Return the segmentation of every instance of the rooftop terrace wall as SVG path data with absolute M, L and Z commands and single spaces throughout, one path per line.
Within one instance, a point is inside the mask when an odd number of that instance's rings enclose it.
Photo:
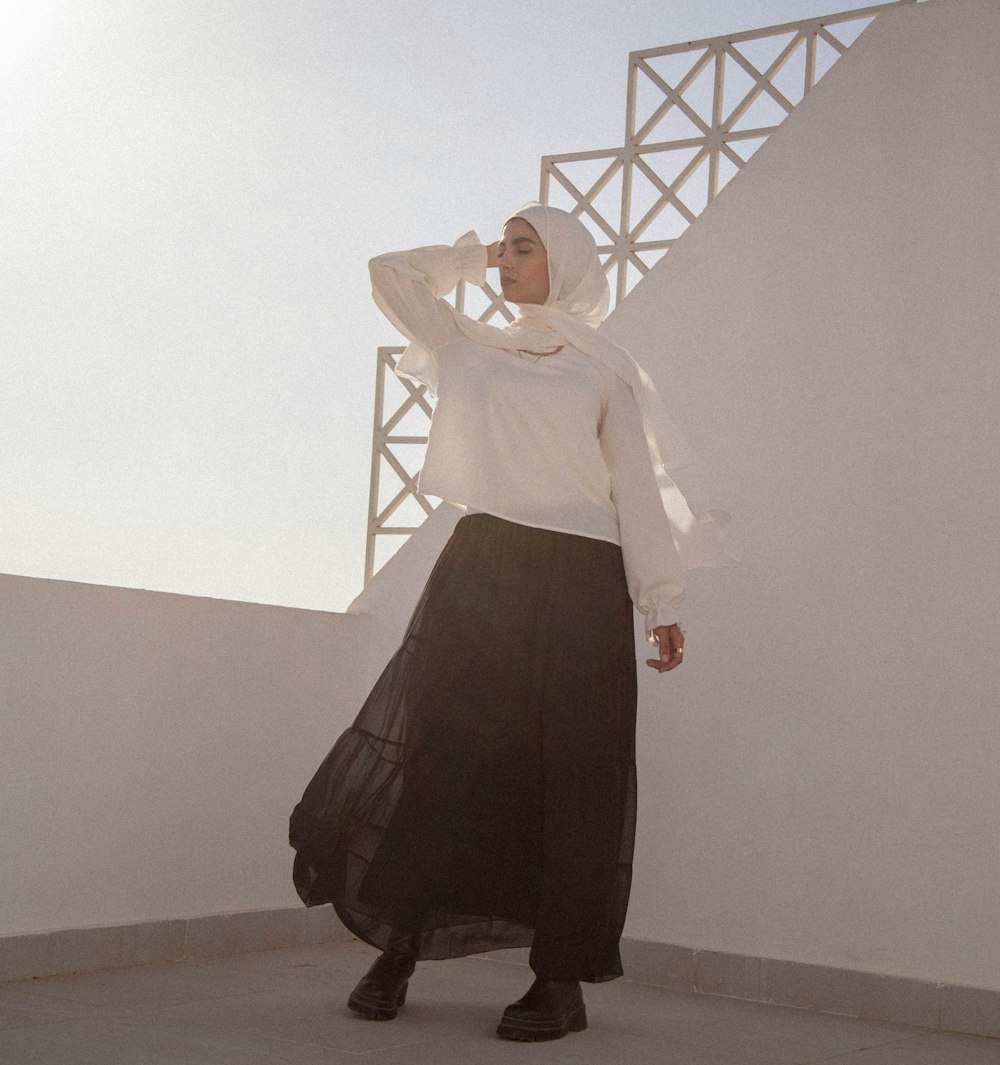
M 4 797 L 0 836 L 0 935 L 300 906 L 290 879 L 293 853 L 287 842 L 287 818 L 324 753 L 350 721 L 378 673 L 380 644 L 371 618 L 3 574 L 0 578 L 0 705 L 3 717 L 0 768 Z

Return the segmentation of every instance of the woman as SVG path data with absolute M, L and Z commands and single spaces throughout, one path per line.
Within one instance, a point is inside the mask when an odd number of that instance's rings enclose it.
M 420 597 L 403 640 L 356 718 L 317 771 L 290 819 L 296 888 L 307 906 L 331 902 L 350 931 L 383 951 L 349 997 L 349 1007 L 372 1020 L 396 1017 L 417 962 L 528 944 L 535 980 L 525 995 L 505 1010 L 497 1034 L 533 1042 L 587 1027 L 580 982 L 608 981 L 622 974 L 618 945 L 628 902 L 635 820 L 635 661 L 633 603 L 644 616 L 647 637 L 659 652 L 645 664 L 663 674 L 681 664 L 685 641 L 678 623 L 685 568 L 731 562 L 719 545 L 726 516 L 693 514 L 665 471 L 662 450 L 673 443 L 648 378 L 629 355 L 594 329 L 608 311 L 608 287 L 593 238 L 576 217 L 532 203 L 506 221 L 500 241 L 485 248 L 471 233 L 455 244 L 380 256 L 370 262 L 374 300 L 410 343 L 396 369 L 438 395 L 419 483 L 422 491 L 466 508 Z M 503 295 L 521 313 L 503 330 L 460 315 L 443 298 L 461 279 L 482 285 L 487 267 L 498 269 Z

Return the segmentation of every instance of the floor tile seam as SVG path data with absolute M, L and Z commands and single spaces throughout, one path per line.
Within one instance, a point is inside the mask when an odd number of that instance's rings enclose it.
M 961 1036 L 978 1039 L 988 1040 L 1000 1046 L 1000 1035 L 996 1036 L 992 1036 L 977 1032 L 973 1032 L 965 1030 L 961 1030 L 938 1028 L 928 1034 L 947 1036 Z
M 36 992 L 31 992 L 18 988 L 10 987 L 8 988 L 0 988 L 0 1007 L 5 1006 L 16 1009 L 21 1008 L 28 1009 L 32 1006 L 37 1006 L 40 999 L 46 998 Z M 27 1000 L 22 1002 L 18 999 Z
M 929 1035 L 939 1034 L 929 1030 L 921 1030 L 911 1035 L 904 1035 L 901 1039 L 894 1034 L 883 1042 L 875 1041 L 864 1046 L 845 1052 L 841 1049 L 834 1052 L 831 1057 L 795 1059 L 796 1065 L 818 1065 L 823 1062 L 846 1060 L 852 1056 L 867 1049 L 903 1043 L 915 1038 L 923 1038 Z M 689 1031 L 684 1035 L 685 1044 L 710 1053 L 717 1052 L 723 1049 L 716 1037 L 707 1038 L 695 1031 Z M 854 1020 L 859 1019 L 840 1015 L 824 1014 L 820 1011 L 795 1006 L 787 1008 L 795 1009 L 813 1016 L 832 1016 L 837 1019 Z M 741 1063 L 741 1065 L 762 1065 L 762 1059 L 756 1058 Z M 757 1031 L 758 1036 L 769 1037 L 769 1032 Z M 729 1001 L 746 1001 L 729 997 Z M 872 1021 L 862 1023 L 881 1023 Z M 773 1005 L 768 1002 L 761 1005 Z M 712 996 L 719 998 L 728 996 Z
M 892 1021 L 877 1017 L 851 1013 L 841 1013 L 835 1010 L 824 1010 L 817 1007 L 757 998 L 751 998 L 744 995 L 730 995 L 720 992 L 707 991 L 694 988 L 680 988 L 624 977 L 623 982 L 633 985 L 657 989 L 680 995 L 709 998 L 769 1007 L 780 1009 L 790 1009 L 812 1014 L 837 1017 L 871 1023 L 876 1023 L 906 1029 L 914 1029 L 922 1033 L 931 1034 L 944 1030 L 939 1027 L 931 1027 L 900 1021 Z M 973 1034 L 975 1033 L 956 1032 L 953 1034 Z
M 195 954 L 190 957 L 182 957 L 170 962 L 153 962 L 152 965 L 176 964 L 206 967 L 220 963 L 226 963 L 229 969 L 241 968 L 239 963 L 242 957 L 249 958 L 258 957 L 262 954 L 269 954 L 292 950 L 312 951 L 316 947 L 307 945 L 291 947 L 269 947 L 262 950 L 238 950 L 223 954 Z
M 360 1052 L 335 1046 L 329 1043 L 316 1042 L 311 1040 L 290 1038 L 279 1033 L 258 1030 L 250 1028 L 242 1028 L 238 1030 L 229 1030 L 223 1029 L 217 1032 L 206 1033 L 203 1029 L 194 1034 L 209 1034 L 217 1038 L 225 1038 L 231 1036 L 242 1036 L 247 1035 L 253 1038 L 266 1037 L 269 1041 L 295 1047 L 306 1047 L 327 1053 L 332 1052 L 358 1058 L 367 1055 L 368 1051 Z M 170 1026 L 159 1024 L 151 1021 L 146 1027 L 177 1034 L 192 1031 L 182 1026 Z
M 786 1003 L 708 991 L 692 988 L 680 988 L 628 978 L 624 978 L 623 982 L 631 985 L 645 987 L 697 999 L 720 1000 L 770 1008 L 795 1010 L 804 1013 L 828 1013 L 812 1007 L 791 1003 Z M 876 1020 L 873 1018 L 859 1018 L 852 1015 L 830 1013 L 827 1015 L 844 1017 L 849 1019 Z M 891 1024 L 895 1022 L 878 1022 Z
M 64 1002 L 90 1009 L 104 1009 L 111 1008 L 89 1001 L 58 993 L 54 993 L 45 989 L 39 988 L 32 989 L 24 988 L 19 990 L 37 1000 L 57 1003 Z
M 192 1034 L 205 1035 L 204 1031 L 193 1030 L 185 1024 L 168 1024 L 154 1015 L 146 1017 L 127 1015 L 134 1009 L 156 1009 L 148 1006 L 137 1007 L 116 1007 L 117 1012 L 109 1008 L 102 1020 L 109 1022 L 111 1026 L 125 1029 L 130 1031 L 166 1032 L 176 1035 Z M 224 1038 L 235 1035 L 249 1035 L 254 1038 L 265 1037 L 273 1042 L 299 1047 L 307 1047 L 325 1052 L 333 1051 L 353 1057 L 366 1056 L 370 1051 L 358 1052 L 325 1043 L 290 1038 L 275 1032 L 245 1027 L 238 1030 L 223 1030 L 210 1034 Z M 68 1024 L 85 1020 L 94 1020 L 93 1014 L 62 1017 L 54 1024 Z M 165 1004 L 163 1008 L 174 1006 L 191 1005 L 190 1001 Z M 48 1024 L 30 1027 L 52 1027 Z M 0 1033 L 8 1029 L 0 1028 Z
M 71 976 L 86 976 L 104 973 L 115 973 L 138 969 L 148 969 L 162 966 L 199 965 L 210 965 L 214 962 L 287 950 L 301 950 L 305 951 L 326 945 L 297 943 L 288 945 L 247 950 L 232 951 L 216 954 L 196 954 L 190 955 L 185 951 L 171 957 L 153 959 L 146 961 L 117 962 L 96 968 L 86 968 L 72 969 L 29 976 L 21 976 L 9 979 L 0 979 L 0 993 L 4 990 L 23 990 L 26 985 L 34 981 L 54 979 Z M 338 941 L 338 945 L 348 945 L 349 940 L 342 943 Z
M 472 955 L 460 960 L 468 960 L 474 962 L 514 967 L 524 969 L 531 969 L 527 962 L 522 962 L 511 960 L 487 957 L 481 957 L 476 955 Z
M 938 1029 L 926 1026 L 895 1020 L 887 1020 L 882 1018 L 853 1013 L 845 1013 L 830 1009 L 824 1009 L 814 1006 L 804 1006 L 771 1002 L 759 1000 L 735 999 L 739 1001 L 753 1001 L 765 1005 L 786 1006 L 790 1008 L 797 1009 L 813 1015 L 834 1017 L 869 1024 L 877 1024 L 882 1026 L 910 1031 L 914 1031 L 918 1034 L 934 1034 Z
M 231 999 L 236 1001 L 250 997 L 244 992 L 227 992 L 206 994 L 160 1002 L 136 1002 L 113 1007 L 129 1015 L 137 1015 L 145 1011 L 153 1015 L 169 1010 L 211 1003 L 219 1004 Z
M 50 981 L 73 977 L 87 978 L 111 973 L 116 974 L 134 970 L 146 970 L 158 968 L 175 969 L 185 966 L 202 971 L 209 970 L 220 961 L 230 962 L 234 958 L 243 955 L 220 955 L 216 956 L 201 956 L 154 961 L 132 965 L 90 970 L 77 970 L 37 977 L 29 977 L 18 980 L 0 982 L 0 994 L 6 990 L 38 997 L 53 998 L 57 997 L 39 986 Z M 227 972 L 253 972 L 257 974 L 269 973 L 279 978 L 283 978 L 288 975 L 277 970 L 262 969 L 258 967 L 229 964 L 224 967 Z M 268 953 L 266 951 L 245 953 Z
M 910 1042 L 915 1039 L 925 1039 L 928 1035 L 938 1034 L 930 1030 L 926 1030 L 917 1034 L 896 1040 L 891 1040 L 885 1043 L 878 1043 L 842 1053 L 838 1052 L 832 1055 L 819 1058 L 804 1060 L 801 1065 L 826 1065 L 840 1061 L 849 1062 L 851 1058 L 870 1049 L 877 1048 L 881 1049 L 886 1047 Z
M 340 1051 L 340 1048 L 334 1048 L 341 1052 L 350 1053 L 360 1059 L 369 1059 L 376 1055 L 422 1046 L 429 1046 L 433 1044 L 459 1043 L 468 1038 L 468 1033 L 461 1035 L 451 1035 L 403 1043 L 388 1044 L 362 1051 Z
M 49 1018 L 35 1022 L 8 1024 L 0 1024 L 0 1034 L 10 1031 L 18 1031 L 26 1029 L 36 1029 L 52 1027 L 80 1020 L 82 1015 L 74 1015 L 55 1018 Z
M 905 1029 L 907 1033 L 898 1038 L 895 1032 L 884 1041 L 871 1042 L 870 1047 L 881 1047 L 906 1042 L 912 1039 L 941 1034 L 933 1029 L 881 1021 L 871 1018 L 862 1018 L 851 1015 L 834 1013 L 813 1008 L 780 1003 L 764 1002 L 732 996 L 702 992 L 682 992 L 681 994 L 693 995 L 782 1009 L 791 1009 L 816 1017 L 827 1017 L 846 1020 L 859 1021 L 864 1024 L 877 1024 L 898 1029 Z M 858 1050 L 849 1051 L 845 1054 L 838 1050 L 831 1058 L 802 1059 L 801 1065 L 816 1065 L 820 1062 L 844 1060 L 869 1047 L 863 1047 Z M 707 1042 L 696 1035 L 690 1033 L 687 1040 L 693 1045 L 710 1051 L 718 1049 L 718 1044 L 713 1040 Z M 645 984 L 630 979 L 629 983 L 660 989 L 663 985 Z M 756 1062 L 752 1065 L 760 1065 Z
M 318 969 L 319 965 L 306 965 L 265 967 L 251 964 L 243 964 L 225 958 L 226 963 L 222 968 L 224 972 L 267 974 L 284 979 L 301 977 L 316 976 L 315 972 L 311 973 L 304 972 L 292 972 L 288 969 Z M 213 968 L 212 959 L 203 962 L 199 959 L 192 959 L 190 963 L 193 967 L 202 970 L 209 970 Z
M 210 1034 L 216 1037 L 225 1038 L 235 1035 L 239 1036 L 248 1035 L 254 1038 L 266 1037 L 270 1042 L 283 1044 L 296 1047 L 306 1047 L 326 1053 L 334 1052 L 338 1054 L 360 1059 L 367 1056 L 371 1051 L 358 1052 L 324 1043 L 289 1038 L 273 1032 L 245 1028 L 241 1030 L 225 1031 Z M 192 1030 L 183 1025 L 170 1025 L 156 1022 L 154 1018 L 146 1019 L 135 1019 L 112 1015 L 106 1018 L 113 1026 L 133 1032 L 146 1032 L 152 1034 L 168 1033 L 175 1036 L 194 1035 L 203 1035 L 208 1033 Z M 67 1024 L 84 1020 L 93 1020 L 91 1016 L 62 1017 L 56 1024 Z M 6 1030 L 21 1030 L 22 1026 L 12 1029 L 0 1028 L 0 1036 Z M 29 1026 L 35 1028 L 52 1027 L 52 1024 Z
M 286 1036 L 274 1031 L 250 1025 L 235 1029 L 219 1029 L 221 1035 L 247 1034 L 294 1046 L 304 1046 L 325 1051 L 332 1051 L 362 1058 L 368 1054 L 445 1041 L 456 1036 L 437 1036 L 384 1045 L 371 1050 L 357 1051 L 328 1042 L 319 1042 Z M 117 1007 L 121 1012 L 117 1014 L 109 1010 L 108 1020 L 119 1022 L 125 1026 L 136 1026 L 176 1032 L 185 1028 L 184 1024 L 174 1024 L 159 1016 L 160 1008 L 148 1005 L 126 1007 Z M 203 1000 L 188 1000 L 163 1004 L 162 1010 L 180 1006 L 186 1006 L 198 1001 L 215 1001 L 215 997 Z M 337 1019 L 342 1021 L 346 1019 L 352 1023 L 357 1020 L 352 1013 L 338 1014 Z M 142 1010 L 150 1011 L 148 1016 L 126 1016 Z M 61 1022 L 80 1020 L 78 1016 L 63 1018 Z
M 65 1003 L 84 1008 L 92 1013 L 102 1013 L 112 1015 L 117 1011 L 129 1014 L 137 1011 L 148 1010 L 152 1011 L 190 1005 L 194 1003 L 215 1001 L 221 999 L 236 997 L 247 992 L 208 992 L 162 1002 L 132 1002 L 124 1003 L 118 1002 L 102 1003 L 39 990 L 31 993 L 39 1000 L 54 1003 Z M 67 1016 L 66 1020 L 79 1019 L 78 1014 L 75 1018 Z
M 135 1031 L 137 1026 L 133 1020 L 111 1010 L 105 1010 L 102 1016 L 91 1013 L 86 1013 L 63 1017 L 44 1024 L 19 1026 L 12 1028 L 0 1028 L 0 1034 L 6 1031 L 21 1031 L 27 1028 L 34 1030 L 49 1029 L 86 1022 L 102 1022 L 109 1027 L 123 1029 L 129 1031 Z
M 192 1005 L 198 1003 L 223 1003 L 231 1000 L 236 1002 L 262 998 L 270 998 L 276 994 L 283 995 L 290 990 L 299 990 L 294 988 L 269 986 L 254 988 L 232 988 L 222 991 L 211 991 L 162 1003 L 148 1002 L 139 1002 L 114 1007 L 129 1011 L 168 1009 Z M 331 1005 L 335 999 L 331 996 Z M 295 995 L 289 997 L 295 999 Z
M 441 1036 L 395 1043 L 389 1043 L 361 1051 L 344 1047 L 331 1043 L 292 1038 L 273 1032 L 247 1028 L 243 1030 L 257 1037 L 264 1036 L 274 1041 L 292 1046 L 308 1047 L 328 1052 L 332 1051 L 360 1059 L 373 1055 L 415 1047 L 457 1040 L 458 1036 Z M 351 1022 L 358 1020 L 352 1016 Z
M 253 976 L 262 981 L 273 981 L 276 991 L 281 984 L 291 986 L 321 980 L 329 982 L 341 977 L 348 978 L 349 973 L 293 972 L 286 972 L 275 969 L 263 969 L 256 967 L 229 966 L 224 970 L 227 974 Z
M 84 977 L 96 976 L 107 973 L 119 973 L 131 970 L 170 966 L 174 967 L 198 961 L 198 958 L 175 957 L 167 959 L 161 959 L 124 965 L 118 964 L 96 968 L 73 969 L 60 972 L 18 978 L 13 980 L 0 981 L 0 992 L 7 989 L 14 990 L 23 990 L 27 993 L 34 993 L 27 990 L 27 984 L 75 976 Z

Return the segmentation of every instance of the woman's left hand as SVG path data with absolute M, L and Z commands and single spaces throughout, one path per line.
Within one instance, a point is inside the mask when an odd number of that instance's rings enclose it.
M 659 659 L 646 659 L 646 664 L 661 673 L 671 670 L 681 663 L 683 656 L 684 636 L 678 624 L 666 626 L 657 626 L 653 631 L 659 646 Z

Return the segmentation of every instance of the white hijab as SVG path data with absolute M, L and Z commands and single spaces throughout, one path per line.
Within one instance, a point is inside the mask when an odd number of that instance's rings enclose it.
M 565 342 L 609 368 L 629 385 L 641 413 L 651 461 L 683 569 L 728 566 L 738 559 L 721 544 L 731 518 L 723 511 L 705 511 L 695 516 L 683 494 L 666 471 L 686 464 L 691 460 L 679 433 L 665 413 L 650 377 L 629 353 L 596 329 L 607 315 L 610 299 L 609 287 L 593 236 L 578 218 L 559 209 L 531 201 L 510 217 L 523 219 L 534 228 L 547 252 L 550 292 L 544 304 L 517 304 L 518 314 L 514 322 L 501 328 L 455 313 L 459 329 L 475 343 L 511 350 L 551 352 Z M 401 367 L 423 360 L 412 344 L 400 361 Z M 479 241 L 472 232 L 459 240 L 458 245 Z

